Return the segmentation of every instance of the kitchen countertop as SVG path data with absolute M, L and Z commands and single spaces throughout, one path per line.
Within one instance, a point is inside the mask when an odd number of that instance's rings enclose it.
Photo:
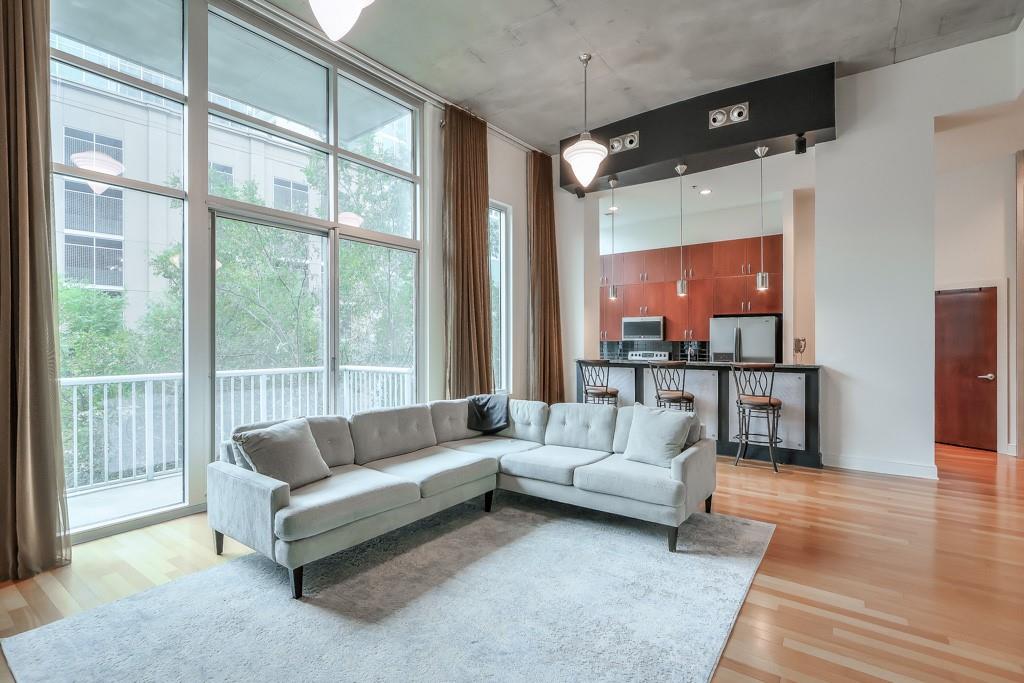
M 688 369 L 709 370 L 726 370 L 732 367 L 733 363 L 721 362 L 695 362 L 687 362 Z M 802 372 L 813 372 L 821 369 L 821 365 L 801 364 L 776 364 L 775 369 L 779 371 Z M 651 361 L 637 360 L 608 360 L 611 365 L 627 367 L 648 367 Z M 578 362 L 590 359 L 577 359 Z

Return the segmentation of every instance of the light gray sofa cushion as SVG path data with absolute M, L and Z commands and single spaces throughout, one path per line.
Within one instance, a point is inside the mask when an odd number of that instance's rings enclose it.
M 497 436 L 530 441 L 540 444 L 544 444 L 544 436 L 549 418 L 549 407 L 545 402 L 516 399 L 509 399 L 509 426 L 504 430 L 498 432 Z
M 420 499 L 419 487 L 414 483 L 368 468 L 350 464 L 331 469 L 331 476 L 292 492 L 289 505 L 277 512 L 274 522 L 275 533 L 278 538 L 285 540 L 295 540 L 312 536 Z
M 320 453 L 306 420 L 300 417 L 263 428 L 233 434 L 233 439 L 240 447 L 241 452 L 255 471 L 266 476 L 288 483 L 291 491 L 329 476 L 330 472 Z
M 617 453 L 621 453 L 625 452 L 628 441 L 629 433 L 633 417 L 633 406 L 627 406 L 618 408 L 613 443 L 613 452 Z
M 509 453 L 519 452 L 538 448 L 541 444 L 531 441 L 501 437 L 493 437 L 483 436 L 464 440 L 447 442 L 439 445 L 457 450 L 462 450 L 491 456 L 499 458 Z
M 372 461 L 367 467 L 404 479 L 415 482 L 419 486 L 422 497 L 426 498 L 487 476 L 496 474 L 498 470 L 498 462 L 496 457 L 436 446 L 431 446 L 420 450 L 388 458 Z
M 467 399 L 459 399 L 457 400 L 444 400 L 434 401 L 429 404 L 435 436 L 438 443 L 460 440 L 480 436 L 481 432 L 467 428 L 469 403 Z
M 588 465 L 608 457 L 608 451 L 593 450 L 563 446 L 545 445 L 534 449 L 502 456 L 501 461 L 501 472 L 506 474 L 571 486 L 573 482 L 573 472 L 578 467 Z
M 354 463 L 354 449 L 348 421 L 344 416 L 316 416 L 305 418 L 322 457 L 329 468 Z M 284 422 L 286 420 L 274 420 L 236 426 L 232 434 L 264 428 Z M 235 452 L 234 464 L 249 468 L 243 457 L 238 459 L 238 449 L 230 442 L 225 442 L 232 445 Z M 221 459 L 232 462 L 228 457 L 230 453 L 225 452 Z
M 659 505 L 680 506 L 684 503 L 685 487 L 684 483 L 673 478 L 669 468 L 628 460 L 624 454 L 614 454 L 594 464 L 576 468 L 573 480 L 575 487 L 594 492 L 609 494 Z
M 547 445 L 563 446 L 608 452 L 612 452 L 616 417 L 616 406 L 578 403 L 562 403 L 551 406 L 543 443 Z
M 414 405 L 405 407 L 373 410 L 355 414 L 351 419 L 352 438 L 355 445 L 355 463 L 361 465 L 382 459 L 419 450 L 437 444 L 430 409 L 427 405 Z
M 684 450 L 685 444 L 695 418 L 694 414 L 666 408 L 652 408 L 637 404 L 633 410 L 633 420 L 624 454 L 627 460 L 668 468 L 673 458 Z

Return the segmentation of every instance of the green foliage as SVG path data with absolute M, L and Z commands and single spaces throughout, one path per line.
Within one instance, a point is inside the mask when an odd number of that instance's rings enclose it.
M 60 367 L 62 376 L 92 376 L 126 374 L 134 371 L 138 367 L 137 338 L 124 325 L 125 301 L 121 293 L 83 287 L 59 281 L 57 291 L 60 328 Z

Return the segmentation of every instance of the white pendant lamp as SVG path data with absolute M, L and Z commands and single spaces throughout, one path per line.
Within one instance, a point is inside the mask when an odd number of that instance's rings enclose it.
M 600 164 L 608 156 L 608 150 L 606 146 L 592 139 L 587 126 L 587 68 L 592 56 L 588 53 L 581 53 L 579 58 L 584 68 L 584 120 L 583 131 L 578 140 L 565 150 L 564 157 L 569 164 L 582 188 L 588 187 L 597 174 Z
M 121 162 L 106 154 L 95 150 L 89 150 L 72 154 L 70 159 L 73 166 L 90 171 L 115 176 L 121 176 L 124 171 L 124 166 Z M 102 194 L 109 188 L 108 184 L 87 179 L 87 184 L 94 193 L 98 195 Z
M 610 211 L 611 217 L 611 237 L 612 247 L 611 251 L 612 275 L 611 279 L 612 283 L 608 289 L 608 300 L 615 301 L 618 297 L 618 286 L 614 284 L 615 280 L 614 274 L 615 264 L 615 217 L 617 212 L 617 206 L 615 203 L 615 189 L 618 184 L 618 179 L 614 176 L 608 180 L 612 190 L 611 198 L 612 208 L 616 209 L 615 211 Z
M 763 161 L 770 148 L 766 146 L 759 146 L 755 149 L 755 153 L 759 159 L 760 169 L 760 218 L 761 226 L 760 249 L 760 267 L 759 271 L 756 275 L 756 281 L 755 286 L 757 291 L 765 291 L 769 289 L 769 275 L 764 269 L 764 182 Z
M 684 278 L 685 274 L 683 258 L 683 176 L 687 169 L 687 164 L 680 163 L 673 168 L 679 176 L 679 223 L 680 245 L 680 277 L 676 283 L 676 290 L 677 296 L 682 297 L 687 296 L 688 290 L 688 281 Z
M 318 22 L 331 41 L 338 41 L 352 29 L 364 8 L 370 5 L 375 0 L 309 0 L 310 6 Z

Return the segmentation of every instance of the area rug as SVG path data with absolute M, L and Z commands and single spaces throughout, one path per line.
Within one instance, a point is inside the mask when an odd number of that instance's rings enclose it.
M 311 565 L 305 568 L 306 598 L 292 600 L 286 570 L 259 555 L 246 556 L 0 642 L 16 681 L 333 681 L 706 681 L 711 677 L 775 526 L 717 514 L 695 514 L 681 527 L 677 554 L 669 553 L 663 527 L 498 490 L 492 514 L 474 500 Z

